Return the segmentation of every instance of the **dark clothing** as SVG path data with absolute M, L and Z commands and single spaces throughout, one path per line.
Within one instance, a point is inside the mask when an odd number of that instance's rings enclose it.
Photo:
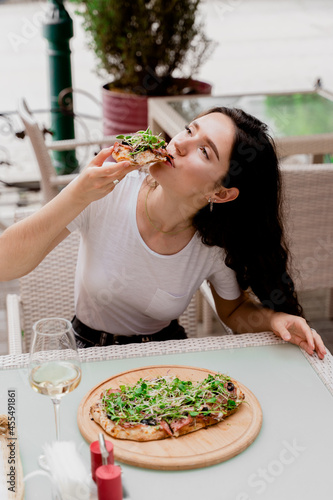
M 168 326 L 156 333 L 148 335 L 129 335 L 129 336 L 113 334 L 93 329 L 84 324 L 75 316 L 73 317 L 72 324 L 75 336 L 76 342 L 78 348 L 85 348 L 97 346 L 119 345 L 133 343 L 143 343 L 153 341 L 163 341 L 177 339 L 186 339 L 187 337 L 186 333 L 183 327 L 179 325 L 177 320 L 173 320 Z

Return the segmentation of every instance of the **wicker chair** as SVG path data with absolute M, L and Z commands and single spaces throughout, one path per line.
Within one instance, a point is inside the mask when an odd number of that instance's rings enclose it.
M 287 238 L 292 257 L 291 266 L 291 274 L 294 280 L 297 292 L 319 289 L 330 289 L 330 294 L 327 315 L 333 317 L 333 302 L 332 298 L 333 278 L 333 166 L 329 164 L 301 165 L 285 165 L 281 166 L 284 195 L 284 203 L 283 207 L 285 220 Z M 218 319 L 213 299 L 208 283 L 204 283 L 201 287 L 201 291 L 204 298 L 203 311 L 203 329 L 206 336 L 210 334 L 214 314 Z M 233 332 L 222 323 L 228 334 Z
M 12 294 L 7 294 L 7 311 L 8 333 L 9 354 L 18 354 L 29 351 L 31 342 L 32 326 L 39 319 L 45 317 L 61 317 L 71 320 L 74 315 L 74 281 L 77 256 L 80 236 L 78 232 L 72 233 L 62 242 L 30 273 L 19 280 L 20 295 Z M 179 318 L 179 322 L 183 325 L 189 337 L 195 337 L 197 324 L 196 309 L 196 297 L 194 296 L 184 314 Z
M 71 321 L 74 315 L 74 280 L 79 241 L 79 233 L 73 232 L 62 242 L 30 273 L 19 280 L 20 295 L 12 294 L 7 295 L 7 314 L 9 354 L 18 353 L 29 351 L 33 324 L 39 319 L 45 317 L 63 317 Z
M 59 190 L 73 180 L 77 174 L 57 175 L 49 152 L 50 150 L 57 151 L 64 151 L 72 150 L 81 146 L 102 145 L 109 145 L 113 144 L 115 140 L 115 136 L 111 136 L 103 137 L 89 141 L 79 141 L 75 139 L 71 140 L 54 141 L 47 144 L 42 131 L 34 116 L 29 109 L 24 97 L 19 102 L 18 109 L 18 113 L 24 125 L 26 134 L 30 139 L 33 150 L 39 167 L 41 178 L 41 187 L 43 199 L 43 203 L 46 203 L 59 193 Z

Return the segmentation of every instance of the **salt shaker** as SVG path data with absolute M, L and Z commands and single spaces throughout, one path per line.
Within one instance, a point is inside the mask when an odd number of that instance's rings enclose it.
M 122 484 L 121 479 L 121 470 L 120 466 L 114 465 L 101 465 L 96 471 L 96 478 L 98 494 L 98 500 L 123 500 Z
M 102 466 L 98 467 L 95 472 L 97 485 L 98 495 L 98 500 L 123 500 L 123 494 L 121 478 L 121 468 L 112 464 L 108 464 L 108 460 L 109 454 L 106 448 L 105 443 L 104 437 L 101 432 L 99 435 L 99 441 L 100 449 L 102 457 Z
M 105 465 L 110 465 L 114 464 L 113 443 L 107 440 L 105 441 L 102 433 L 99 433 L 99 441 L 95 441 L 90 445 L 91 467 L 91 472 L 93 480 L 96 482 L 96 472 L 97 468 L 103 465 L 103 461 L 102 450 L 101 446 L 100 441 L 102 441 L 102 448 L 104 443 L 104 447 L 106 450 L 106 454 L 104 450 L 104 462 L 106 460 Z

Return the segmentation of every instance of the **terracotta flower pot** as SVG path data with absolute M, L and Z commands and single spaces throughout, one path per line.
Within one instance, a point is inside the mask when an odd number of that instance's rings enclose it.
M 130 133 L 139 130 L 145 130 L 148 125 L 148 96 L 137 95 L 115 90 L 109 90 L 107 84 L 102 87 L 103 119 L 103 133 L 106 135 L 113 135 L 123 133 Z M 212 86 L 207 83 L 195 80 L 181 79 L 175 79 L 175 86 L 184 90 L 180 93 L 185 95 L 194 94 L 211 94 Z

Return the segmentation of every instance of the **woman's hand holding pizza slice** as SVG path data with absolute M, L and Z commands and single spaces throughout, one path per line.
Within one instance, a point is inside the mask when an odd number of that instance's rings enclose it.
M 172 167 L 173 157 L 166 151 L 166 142 L 159 136 L 154 136 L 149 128 L 145 131 L 140 131 L 134 134 L 125 136 L 121 135 L 116 137 L 122 142 L 117 142 L 109 148 L 102 149 L 85 168 L 71 188 L 83 205 L 87 205 L 92 202 L 104 197 L 112 191 L 119 182 L 130 172 L 148 164 L 159 162 L 163 162 L 167 163 Z
M 139 131 L 131 135 L 120 135 L 116 137 L 122 142 L 115 142 L 112 154 L 113 158 L 118 162 L 125 161 L 129 161 L 138 167 L 142 167 L 149 164 L 159 162 L 169 163 L 171 167 L 173 158 L 166 150 L 167 143 L 159 136 L 154 136 L 148 126 L 147 131 Z
M 101 198 L 102 198 L 111 192 L 120 181 L 130 172 L 137 169 L 138 165 L 125 161 L 111 163 L 106 161 L 113 154 L 114 146 L 108 148 L 102 149 L 84 169 L 78 177 L 76 181 L 71 184 L 71 187 L 78 199 L 81 199 L 84 204 L 88 204 Z

